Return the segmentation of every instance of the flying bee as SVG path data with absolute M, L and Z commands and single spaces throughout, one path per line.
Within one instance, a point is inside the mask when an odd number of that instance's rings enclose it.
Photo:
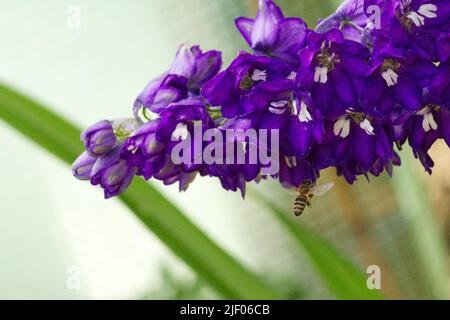
M 317 186 L 310 180 L 304 180 L 297 190 L 297 196 L 294 201 L 293 211 L 296 216 L 300 216 L 304 211 L 306 206 L 311 207 L 311 199 L 315 196 L 322 196 L 326 193 L 333 187 L 334 183 L 328 183 L 321 185 Z

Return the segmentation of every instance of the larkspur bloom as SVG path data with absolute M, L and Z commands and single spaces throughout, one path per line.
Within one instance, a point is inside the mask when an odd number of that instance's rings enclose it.
M 228 68 L 220 73 L 202 87 L 201 93 L 208 101 L 212 106 L 221 106 L 221 111 L 224 117 L 229 118 L 250 113 L 254 110 L 254 106 L 250 103 L 249 98 L 250 93 L 262 83 L 266 81 L 274 81 L 287 78 L 292 75 L 293 70 L 290 66 L 281 60 L 263 56 L 257 56 L 241 51 Z
M 437 81 L 432 81 L 432 86 L 425 89 L 422 97 L 420 110 L 412 114 L 400 114 L 397 119 L 396 139 L 403 143 L 407 138 L 415 157 L 419 159 L 427 172 L 431 174 L 434 163 L 428 152 L 436 140 L 443 138 L 450 148 L 450 103 L 448 98 L 449 80 L 443 80 L 441 75 L 436 76 Z M 445 77 L 448 78 L 449 74 L 447 72 Z
M 303 47 L 307 31 L 306 24 L 300 18 L 285 18 L 280 8 L 271 0 L 259 0 L 259 7 L 257 15 L 255 19 L 240 17 L 235 22 L 238 29 L 252 49 L 259 54 L 278 58 L 282 59 L 296 67 L 298 66 L 298 51 Z
M 436 66 L 431 62 L 409 51 L 406 51 L 391 47 L 389 43 L 380 42 L 375 44 L 372 55 L 370 64 L 362 91 L 362 101 L 366 109 L 381 115 L 389 115 L 394 109 L 398 107 L 412 111 L 416 111 L 420 108 L 422 92 L 436 74 L 437 70 Z
M 324 141 L 314 151 L 312 156 L 315 169 L 320 170 L 329 167 L 336 167 L 338 174 L 344 176 L 348 183 L 353 183 L 359 174 L 366 176 L 370 173 L 377 177 L 385 168 L 390 175 L 392 172 L 392 165 L 399 165 L 400 160 L 393 148 L 393 141 L 392 130 L 388 125 L 384 125 L 380 120 L 372 117 L 359 110 L 348 110 L 346 114 L 333 121 L 327 122 L 326 127 Z
M 333 29 L 323 34 L 313 32 L 309 33 L 307 41 L 307 47 L 301 50 L 299 54 L 302 62 L 297 77 L 297 82 L 300 90 L 311 93 L 311 97 L 321 112 L 326 116 L 329 114 L 339 114 L 358 103 L 363 82 L 364 77 L 367 71 L 367 61 L 369 57 L 369 50 L 364 46 L 354 41 L 344 39 L 342 33 L 337 29 Z
M 137 117 L 139 111 L 143 108 L 154 113 L 158 113 L 171 103 L 179 101 L 186 98 L 191 95 L 196 95 L 203 84 L 214 76 L 220 70 L 222 62 L 220 52 L 214 50 L 203 53 L 198 46 L 189 47 L 185 45 L 181 45 L 174 60 L 170 69 L 155 79 L 149 82 L 134 102 L 134 112 Z

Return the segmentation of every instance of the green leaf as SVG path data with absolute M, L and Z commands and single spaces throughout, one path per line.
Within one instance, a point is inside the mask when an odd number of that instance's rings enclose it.
M 338 299 L 362 299 L 366 300 L 383 299 L 383 295 L 377 290 L 372 290 L 368 289 L 366 284 L 367 278 L 357 267 L 342 255 L 329 243 L 298 223 L 298 218 L 293 218 L 291 212 L 286 212 L 275 205 L 260 194 L 257 194 L 258 199 L 267 205 L 270 210 L 278 220 L 291 234 L 293 238 L 301 249 L 305 252 L 314 268 L 322 280 L 327 286 L 331 293 Z
M 258 277 L 248 270 L 217 245 L 189 220 L 172 204 L 147 183 L 137 177 L 126 192 L 120 198 L 148 228 L 162 240 L 166 246 L 185 262 L 203 279 L 222 296 L 229 299 L 277 299 L 281 298 L 279 294 L 273 291 Z M 5 86 L 0 84 L 0 117 L 17 130 L 68 164 L 72 163 L 82 150 L 82 145 L 79 139 L 80 130 L 66 120 L 37 103 Z

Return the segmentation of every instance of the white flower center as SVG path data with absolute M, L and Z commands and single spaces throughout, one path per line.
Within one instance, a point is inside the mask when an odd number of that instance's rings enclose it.
M 300 112 L 298 113 L 298 117 L 300 122 L 307 122 L 312 121 L 312 117 L 307 108 L 307 106 L 302 100 L 301 103 Z M 297 110 L 297 100 L 294 100 L 293 104 Z
M 173 131 L 172 135 L 172 139 L 176 141 L 177 140 L 184 140 L 188 137 L 189 133 L 187 127 L 187 125 L 183 123 L 178 123 L 175 130 Z
M 351 122 L 350 119 L 347 118 L 347 116 L 342 116 L 335 122 L 333 130 L 335 136 L 340 136 L 341 138 L 345 138 L 349 135 L 350 131 L 350 126 Z
M 252 74 L 251 79 L 256 82 L 257 81 L 266 81 L 267 77 L 267 75 L 266 70 L 263 70 L 255 69 Z
M 345 115 L 340 117 L 335 123 L 333 129 L 334 135 L 336 136 L 340 136 L 341 138 L 345 138 L 349 135 L 350 131 L 351 122 L 352 116 L 351 117 L 352 111 L 351 112 L 350 109 L 346 112 L 350 115 Z M 357 120 L 354 121 L 359 124 L 359 127 L 365 131 L 367 135 L 371 135 L 369 136 L 375 135 L 373 126 L 371 125 L 370 121 L 366 118 L 365 118 L 358 123 Z
M 387 70 L 381 73 L 382 76 L 384 80 L 385 80 L 388 87 L 393 86 L 396 84 L 397 84 L 398 79 L 398 75 L 394 70 L 390 69 Z
M 328 69 L 325 65 L 324 67 L 316 66 L 315 71 L 314 78 L 314 82 L 326 83 L 328 79 L 327 73 L 328 75 Z
M 431 108 L 427 106 L 416 113 L 418 115 L 424 116 L 423 117 L 422 126 L 425 132 L 429 132 L 431 130 L 437 130 L 438 128 L 438 126 L 431 111 Z
M 418 27 L 425 25 L 425 18 L 435 18 L 437 17 L 437 13 L 436 13 L 438 9 L 436 5 L 434 4 L 428 3 L 430 4 L 424 4 L 420 6 L 417 12 L 413 11 L 409 12 L 407 16 L 408 18 L 412 20 L 414 24 Z
M 373 127 L 368 119 L 364 119 L 360 124 L 360 128 L 364 130 L 365 131 L 367 135 L 375 135 Z

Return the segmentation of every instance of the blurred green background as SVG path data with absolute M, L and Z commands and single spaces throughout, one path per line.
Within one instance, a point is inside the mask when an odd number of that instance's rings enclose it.
M 257 0 L 90 0 L 76 1 L 48 0 L 36 2 L 21 0 L 10 2 L 0 0 L 0 80 L 53 107 L 55 111 L 83 127 L 99 119 L 129 116 L 133 100 L 147 82 L 168 67 L 180 43 L 200 44 L 203 49 L 222 49 L 227 64 L 240 48 L 248 48 L 234 27 L 233 17 L 255 15 Z M 118 200 L 103 200 L 101 191 L 75 180 L 66 166 L 0 122 L 2 153 L 0 174 L 0 298 L 125 299 L 200 299 L 221 297 L 155 238 Z M 331 171 L 326 171 L 322 180 L 336 182 L 336 188 L 322 199 L 314 201 L 313 208 L 296 221 L 328 240 L 363 272 L 371 265 L 380 266 L 383 294 L 388 298 L 447 299 L 449 286 L 448 246 L 450 238 L 449 210 L 450 174 L 445 164 L 450 162 L 450 154 L 444 144 L 438 144 L 431 150 L 437 164 L 434 177 L 426 176 L 415 161 L 405 155 L 403 168 L 395 170 L 393 180 L 383 177 L 368 182 L 363 179 L 353 186 L 348 186 Z M 287 297 L 294 299 L 335 298 L 307 256 L 263 204 L 251 195 L 262 194 L 289 212 L 293 197 L 271 181 L 252 188 L 245 202 L 239 195 L 223 191 L 216 180 L 202 178 L 195 181 L 186 193 L 179 194 L 176 187 L 155 186 L 179 207 L 216 242 Z M 336 0 L 278 0 L 286 15 L 301 16 L 313 28 L 317 19 L 331 13 L 340 3 Z M 75 10 L 80 12 L 80 27 L 70 24 Z M 77 286 L 70 285 L 76 274 Z

